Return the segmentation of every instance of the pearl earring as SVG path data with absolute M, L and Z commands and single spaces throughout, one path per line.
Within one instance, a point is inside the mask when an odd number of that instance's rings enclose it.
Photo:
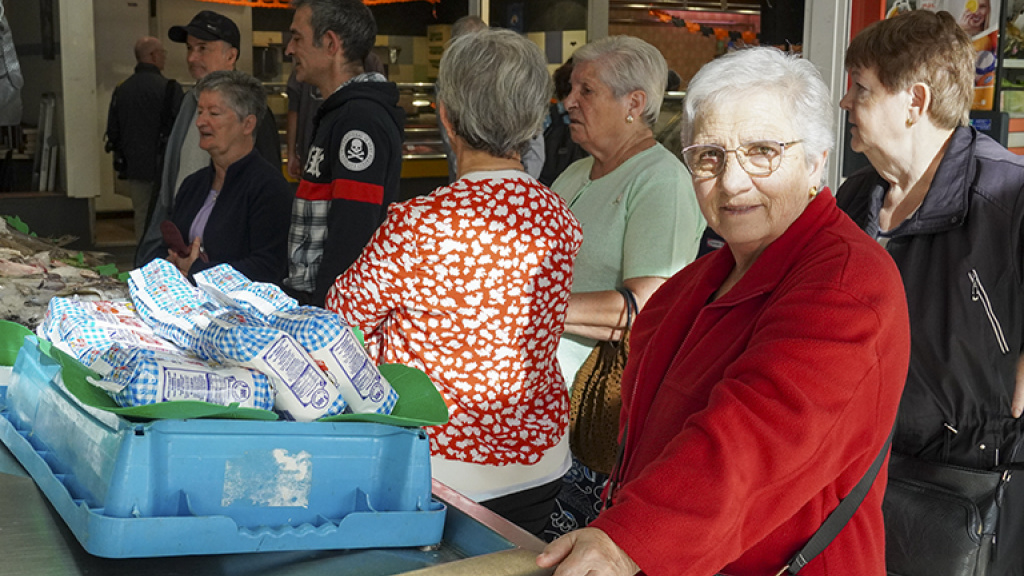
M 626 123 L 632 123 L 634 122 L 634 118 L 631 114 L 626 116 Z

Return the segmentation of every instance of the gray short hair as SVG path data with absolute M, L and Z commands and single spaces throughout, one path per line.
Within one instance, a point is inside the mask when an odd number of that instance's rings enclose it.
M 195 88 L 197 95 L 209 91 L 219 92 L 224 98 L 229 108 L 236 113 L 240 121 L 244 121 L 247 116 L 254 115 L 257 121 L 257 127 L 262 120 L 267 108 L 265 91 L 260 81 L 245 72 L 232 70 L 233 71 L 217 71 L 209 73 L 197 83 Z
M 311 10 L 311 25 L 313 32 L 313 44 L 318 47 L 322 45 L 322 38 L 328 30 L 334 31 L 341 40 L 346 62 L 363 62 L 376 43 L 377 25 L 370 9 L 359 0 L 292 0 L 291 6 L 297 10 L 308 5 Z
M 471 15 L 467 15 L 456 20 L 451 29 L 451 38 L 452 40 L 466 34 L 476 32 L 488 28 L 488 25 L 479 16 Z
M 689 83 L 684 101 L 682 125 L 682 142 L 684 147 L 693 143 L 694 128 L 702 116 L 724 102 L 748 98 L 761 98 L 767 92 L 780 97 L 784 107 L 779 113 L 789 118 L 804 146 L 808 165 L 812 165 L 822 153 L 830 151 L 834 145 L 833 122 L 834 107 L 830 93 L 819 72 L 811 62 L 795 55 L 790 55 L 771 47 L 754 47 L 727 54 L 703 66 Z
M 540 132 L 552 92 L 552 85 L 544 57 L 539 48 L 525 37 L 508 30 L 488 29 L 456 38 L 442 55 L 436 87 L 437 98 L 444 105 L 453 133 L 463 139 L 471 148 L 484 151 L 496 157 L 509 158 L 515 153 L 524 153 L 530 140 Z
M 610 88 L 615 98 L 621 99 L 631 92 L 639 90 L 646 94 L 646 106 L 641 116 L 647 125 L 653 128 L 658 118 L 664 96 L 668 75 L 668 67 L 662 54 L 652 45 L 638 38 L 627 36 L 610 36 L 582 46 L 574 52 L 572 59 L 575 67 L 587 62 L 597 63 L 600 80 Z

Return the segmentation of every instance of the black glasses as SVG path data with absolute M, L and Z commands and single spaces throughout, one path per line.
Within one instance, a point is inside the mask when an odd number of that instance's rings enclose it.
M 733 152 L 745 172 L 752 176 L 768 176 L 778 169 L 781 164 L 786 147 L 802 142 L 802 139 L 788 142 L 780 142 L 768 140 L 761 140 L 742 144 L 733 150 L 714 144 L 697 144 L 686 147 L 682 151 L 683 162 L 693 176 L 700 179 L 707 179 L 719 176 L 724 170 L 729 152 Z

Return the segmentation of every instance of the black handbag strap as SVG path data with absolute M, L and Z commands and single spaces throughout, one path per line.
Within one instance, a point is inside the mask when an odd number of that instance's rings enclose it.
M 608 483 L 607 489 L 604 493 L 602 500 L 603 507 L 607 508 L 611 506 L 614 492 L 618 486 L 621 477 L 625 443 L 628 430 L 628 422 L 625 422 L 620 436 L 616 452 L 616 457 Z M 623 297 L 626 302 L 627 314 L 627 320 L 624 333 L 631 329 L 633 320 L 639 312 L 638 305 L 632 292 L 626 288 L 616 289 Z
M 633 321 L 639 312 L 637 303 L 634 295 L 628 288 L 620 288 L 616 290 L 624 297 L 626 305 L 626 312 L 627 316 L 626 321 L 625 330 L 630 330 Z
M 852 517 L 870 490 L 888 452 L 893 436 L 893 431 L 890 431 L 888 438 L 871 466 L 850 493 L 843 499 L 800 551 L 795 554 L 786 565 L 776 575 L 790 574 L 795 575 L 809 562 L 824 550 L 841 531 Z

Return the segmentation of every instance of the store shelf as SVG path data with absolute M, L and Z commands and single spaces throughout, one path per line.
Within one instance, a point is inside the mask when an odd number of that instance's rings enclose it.
M 6 157 L 10 152 L 10 159 L 15 160 L 30 160 L 35 157 L 27 153 L 17 152 L 12 152 L 11 149 L 4 148 L 0 148 L 0 159 L 8 158 Z
M 1019 155 L 1024 155 L 1024 113 L 1009 113 L 1010 119 L 1008 125 L 1008 135 L 1007 148 L 1012 152 Z

